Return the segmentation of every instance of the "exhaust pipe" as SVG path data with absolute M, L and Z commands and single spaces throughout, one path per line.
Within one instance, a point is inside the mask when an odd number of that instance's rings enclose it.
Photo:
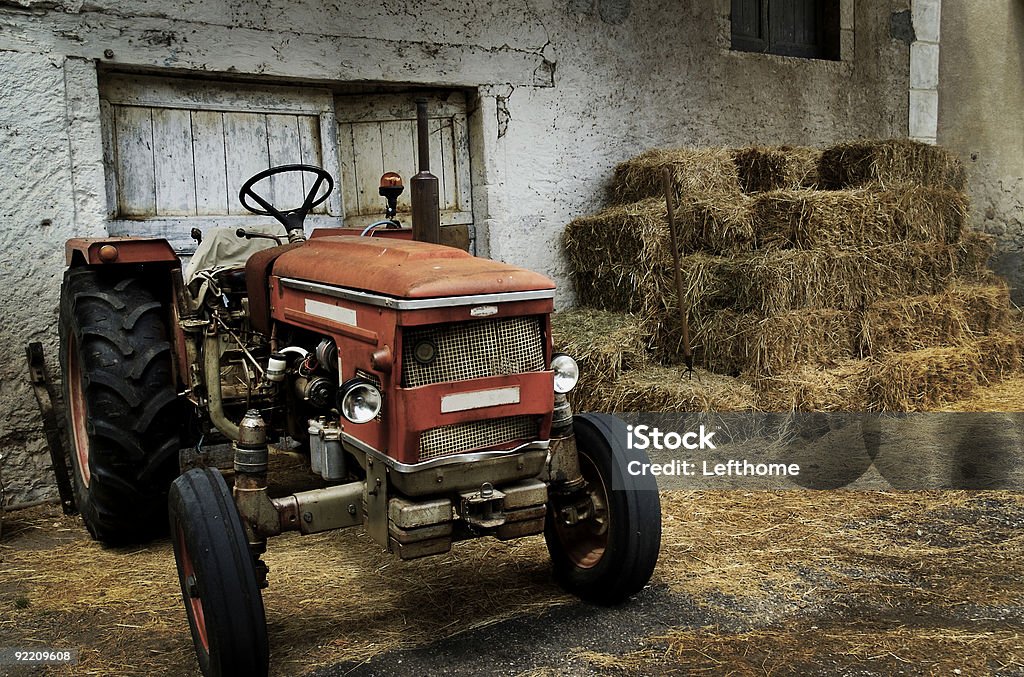
M 416 101 L 417 111 L 417 132 L 419 163 L 419 172 L 410 180 L 410 192 L 412 211 L 413 240 L 438 244 L 440 239 L 439 179 L 430 172 L 429 134 L 427 112 L 427 100 L 419 97 Z

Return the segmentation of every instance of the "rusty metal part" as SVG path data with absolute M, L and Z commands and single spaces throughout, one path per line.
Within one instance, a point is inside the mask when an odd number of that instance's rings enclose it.
M 673 260 L 675 284 L 680 315 L 683 346 L 683 355 L 688 374 L 693 374 L 693 356 L 690 341 L 688 315 L 689 309 L 685 301 L 680 258 L 674 212 L 674 197 L 670 170 L 666 166 L 663 170 L 662 177 L 663 189 L 666 201 L 668 224 L 670 234 Z
M 298 493 L 285 497 L 271 500 L 276 512 L 279 532 L 292 530 L 307 534 L 315 533 L 358 525 L 363 523 L 363 494 L 366 483 L 359 481 Z
M 207 410 L 211 421 L 218 430 L 231 440 L 237 440 L 239 436 L 239 427 L 224 415 L 220 370 L 220 350 L 221 344 L 219 335 L 212 331 L 206 334 L 204 348 L 204 379 L 207 396 Z
M 372 280 L 374 295 L 401 299 L 440 299 L 453 296 L 466 296 L 555 289 L 554 282 L 544 275 L 508 264 L 476 257 L 456 248 L 400 240 L 336 236 L 315 238 L 305 243 L 300 249 L 287 251 L 280 255 L 273 267 L 273 276 L 312 282 L 349 290 L 366 288 L 368 280 Z M 250 307 L 255 314 L 257 308 L 251 298 Z
M 562 494 L 572 493 L 582 488 L 584 481 L 580 470 L 579 459 L 574 435 L 552 439 L 549 447 L 547 461 L 543 471 L 538 478 L 551 484 L 554 492 Z
M 480 457 L 468 462 L 443 465 L 412 472 L 393 472 L 390 476 L 391 483 L 399 493 L 410 496 L 419 496 L 449 492 L 467 491 L 479 487 L 484 481 L 499 484 L 535 477 L 544 469 L 547 449 L 532 449 L 527 451 L 496 457 Z M 384 465 L 378 461 L 377 465 Z
M 390 372 L 393 366 L 394 357 L 390 346 L 386 345 L 384 347 L 376 351 L 371 354 L 371 366 L 375 370 L 387 373 Z
M 387 467 L 382 463 L 373 459 L 367 459 L 366 478 L 363 495 L 367 519 L 366 528 L 368 535 L 382 547 L 390 549 L 391 543 L 388 532 L 388 492 L 389 492 Z
M 509 511 L 535 506 L 543 506 L 547 501 L 547 485 L 543 482 L 535 479 L 531 479 L 501 488 L 505 495 L 504 508 Z
M 185 288 L 180 266 L 170 270 L 172 296 L 171 313 L 171 326 L 176 328 L 173 332 L 172 348 L 176 375 L 176 386 L 179 390 L 183 388 L 190 397 L 194 398 L 193 390 L 201 384 L 201 379 L 197 356 L 199 352 L 196 333 L 185 329 L 188 323 L 196 324 L 192 298 Z
M 245 270 L 246 288 L 250 311 L 250 323 L 255 330 L 265 335 L 271 334 L 271 306 L 269 294 L 269 277 L 276 261 L 282 254 L 305 245 L 304 242 L 265 249 L 255 253 L 246 261 Z
M 119 250 L 115 245 L 109 244 L 103 244 L 98 251 L 98 257 L 102 263 L 112 263 L 118 260 L 119 254 Z
M 504 493 L 496 489 L 488 482 L 484 482 L 478 491 L 460 493 L 460 501 L 459 514 L 462 520 L 471 526 L 482 529 L 489 529 L 497 527 L 505 523 L 506 519 L 504 512 Z
M 348 474 L 346 455 L 341 440 L 342 430 L 338 422 L 322 417 L 318 419 L 309 419 L 308 424 L 310 460 L 311 470 L 327 481 L 338 481 L 344 479 Z
M 586 483 L 586 491 L 572 498 L 571 503 L 560 503 L 556 500 L 555 508 L 557 512 L 553 519 L 554 531 L 561 542 L 567 555 L 578 568 L 585 569 L 592 568 L 600 562 L 608 546 L 610 530 L 609 498 L 612 488 L 605 485 L 604 479 L 594 462 L 588 457 L 584 456 L 580 462 L 582 473 Z
M 448 536 L 434 539 L 405 544 L 395 539 L 389 539 L 389 550 L 396 553 L 403 560 L 409 560 L 434 555 L 446 553 L 451 549 L 452 537 Z
M 258 410 L 254 409 L 249 409 L 244 416 L 238 427 L 239 431 L 239 435 L 237 441 L 237 445 L 241 447 L 266 450 L 267 446 L 267 426 Z
M 449 522 L 411 529 L 404 529 L 392 523 L 389 526 L 389 534 L 391 538 L 401 544 L 406 545 L 423 541 L 432 540 L 439 538 L 451 538 L 453 531 L 452 522 Z
M 76 512 L 74 497 L 63 443 L 53 403 L 55 399 L 51 380 L 47 372 L 42 344 L 38 342 L 32 342 L 26 348 L 30 382 L 41 414 L 44 431 L 61 502 L 63 513 L 68 516 Z
M 280 517 L 267 492 L 267 471 L 269 455 L 266 432 L 266 425 L 257 409 L 249 409 L 237 427 L 238 434 L 233 446 L 234 454 L 233 465 L 236 472 L 233 489 L 233 496 L 244 525 L 250 548 L 256 562 L 261 588 L 266 586 L 266 566 L 260 561 L 260 555 L 266 551 L 266 537 L 280 533 Z
M 413 239 L 421 242 L 440 243 L 439 179 L 430 173 L 429 128 L 426 99 L 420 97 L 416 101 L 417 113 L 417 133 L 419 164 L 419 172 L 410 180 Z
M 544 530 L 547 509 L 545 505 L 539 505 L 517 510 L 506 510 L 506 522 L 496 529 L 494 535 L 501 540 L 510 540 L 540 533 Z
M 244 524 L 251 544 L 256 545 L 265 542 L 266 538 L 282 532 L 282 520 L 279 508 L 267 493 L 265 476 L 242 473 L 238 473 L 234 478 L 233 494 L 237 508 Z
M 452 518 L 452 502 L 446 498 L 430 499 L 422 501 L 413 501 L 406 498 L 397 497 L 389 500 L 388 511 L 389 520 L 396 526 L 404 530 L 415 529 L 450 522 Z
M 83 264 L 94 265 L 145 263 L 171 263 L 179 266 L 179 260 L 170 244 L 163 238 L 125 237 L 93 238 L 73 238 L 68 240 L 65 247 L 66 263 L 70 266 Z M 114 259 L 106 260 L 100 255 L 104 247 L 116 247 L 117 255 Z
M 572 408 L 567 398 L 566 394 L 560 393 L 554 394 L 554 403 L 552 421 L 552 436 L 564 436 L 567 432 L 571 433 L 573 414 Z

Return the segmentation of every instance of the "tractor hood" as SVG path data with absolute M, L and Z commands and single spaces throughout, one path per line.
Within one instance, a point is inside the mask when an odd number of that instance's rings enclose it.
M 278 257 L 272 269 L 275 276 L 376 293 L 397 298 L 414 299 L 541 290 L 554 290 L 555 284 L 543 275 L 507 264 L 476 257 L 456 248 L 420 242 L 368 237 L 340 236 L 326 236 L 312 239 Z

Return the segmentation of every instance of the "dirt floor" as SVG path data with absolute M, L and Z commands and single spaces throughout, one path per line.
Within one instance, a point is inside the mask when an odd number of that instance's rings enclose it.
M 404 563 L 384 553 L 359 529 L 304 537 L 292 534 L 272 540 L 267 555 L 271 585 L 265 592 L 273 675 L 577 675 L 720 674 L 764 676 L 798 674 L 863 675 L 1024 675 L 1024 492 L 776 492 L 706 491 L 663 493 L 663 547 L 651 585 L 628 604 L 610 610 L 582 604 L 553 585 L 542 536 L 509 543 L 487 540 L 457 544 L 448 555 Z M 0 539 L 0 648 L 74 648 L 80 651 L 80 665 L 48 668 L 43 675 L 198 675 L 178 587 L 171 545 L 164 540 L 129 549 L 107 549 L 91 541 L 77 517 L 64 517 L 56 505 L 4 514 Z M 1024 378 L 986 389 L 952 408 L 965 411 L 1018 411 L 1024 399 Z M 41 674 L 4 667 L 0 674 Z M 279 476 L 289 481 L 287 455 Z
M 662 555 L 651 586 L 623 608 L 599 609 L 570 599 L 551 583 L 543 540 L 465 542 L 443 557 L 404 564 L 385 555 L 358 530 L 309 537 L 285 536 L 273 541 L 268 556 L 272 584 L 265 594 L 272 651 L 272 672 L 277 675 L 464 674 L 542 675 L 641 674 L 1024 674 L 1024 495 L 1013 493 L 920 492 L 904 493 L 720 491 L 663 493 L 664 534 Z M 197 674 L 179 595 L 170 545 L 163 541 L 132 549 L 106 549 L 90 541 L 76 518 L 63 517 L 55 506 L 6 514 L 0 544 L 0 646 L 79 648 L 82 662 L 75 668 L 52 668 L 50 674 Z

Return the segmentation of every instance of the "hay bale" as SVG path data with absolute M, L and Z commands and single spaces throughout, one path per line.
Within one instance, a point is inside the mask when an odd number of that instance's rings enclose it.
M 865 410 L 866 401 L 864 384 L 868 367 L 868 361 L 850 359 L 828 368 L 804 364 L 788 371 L 760 380 L 757 384 L 757 402 L 760 409 L 772 412 L 856 412 Z
M 988 266 L 989 262 L 995 251 L 995 242 L 993 236 L 972 230 L 966 230 L 957 248 L 957 275 L 965 279 L 979 281 L 991 280 L 992 276 Z
M 802 190 L 776 191 L 761 193 L 752 200 L 750 211 L 758 247 L 807 248 L 826 246 L 857 246 L 904 242 L 956 242 L 960 240 L 967 217 L 968 202 L 965 194 L 947 189 L 918 186 L 906 186 L 892 190 L 853 189 L 837 191 Z
M 802 188 L 815 188 L 818 183 L 818 165 L 822 152 L 816 148 L 785 146 L 773 147 L 749 146 L 733 150 L 733 159 L 736 165 L 740 189 L 746 193 L 756 193 L 777 190 L 794 190 Z
M 611 191 L 612 202 L 622 204 L 636 202 L 647 198 L 664 196 L 662 172 L 665 167 L 669 168 L 677 199 L 692 197 L 706 197 L 710 195 L 738 196 L 740 191 L 735 164 L 730 150 L 724 148 L 698 149 L 652 149 L 618 165 L 615 170 Z
M 940 291 L 954 271 L 953 254 L 950 245 L 926 243 L 922 244 L 848 248 L 822 248 L 803 250 L 760 251 L 722 261 L 715 272 L 724 291 L 717 296 L 725 296 L 731 309 L 772 315 L 803 308 L 832 308 L 846 310 L 858 309 L 878 299 Z
M 781 372 L 799 363 L 822 365 L 833 364 L 853 355 L 859 328 L 859 313 L 829 309 L 792 311 L 766 316 L 754 313 L 739 313 L 728 310 L 714 312 L 693 329 L 692 345 L 697 363 L 712 371 L 725 374 L 740 375 L 752 380 L 764 378 Z M 666 363 L 679 364 L 682 358 L 681 332 L 677 325 L 667 322 L 658 338 L 658 353 Z
M 957 346 L 932 348 L 892 354 L 871 362 L 866 381 L 867 405 L 869 409 L 879 411 L 926 411 L 969 395 L 976 386 L 998 381 L 1021 370 L 1024 347 L 1024 336 L 1018 333 L 1006 333 L 988 336 Z
M 1008 286 L 1004 283 L 983 285 L 958 282 L 940 294 L 914 296 L 877 302 L 871 305 L 863 315 L 860 337 L 860 352 L 864 355 L 881 356 L 891 353 L 918 350 L 930 347 L 961 344 L 983 336 L 1005 331 L 1008 327 L 1010 302 Z
M 563 239 L 566 255 L 572 268 L 583 269 L 600 264 L 628 263 L 645 268 L 672 266 L 672 251 L 665 201 L 655 197 L 631 204 L 612 206 L 596 214 L 575 219 L 565 229 Z M 703 251 L 719 253 L 752 249 L 753 232 L 746 201 L 740 196 L 726 199 L 720 197 L 698 198 L 684 198 L 675 208 L 675 221 L 680 250 L 684 253 Z
M 586 308 L 576 308 L 555 313 L 551 317 L 553 343 L 555 350 L 572 356 L 580 366 L 581 378 L 579 388 L 590 388 L 596 383 L 616 379 L 625 370 L 641 368 L 648 363 L 648 347 L 650 336 L 640 318 L 633 315 Z
M 824 150 L 819 163 L 819 174 L 822 188 L 837 189 L 856 187 L 874 183 L 887 187 L 910 183 L 964 191 L 966 184 L 966 172 L 959 158 L 943 148 L 905 139 L 861 141 L 837 144 Z
M 956 264 L 960 246 L 940 243 L 915 243 L 866 247 L 764 250 L 727 257 L 699 253 L 681 257 L 684 297 L 697 318 L 708 310 L 729 309 L 739 312 L 755 312 L 766 316 L 804 308 L 860 309 L 876 300 L 911 295 L 936 293 L 946 288 L 950 279 L 957 271 Z M 674 279 L 671 268 L 649 269 L 624 261 L 613 265 L 600 264 L 588 269 L 574 268 L 573 277 L 581 303 L 609 310 L 636 312 L 659 323 L 678 316 Z
M 588 392 L 578 388 L 573 391 L 572 405 L 576 411 L 631 412 L 703 412 L 750 411 L 756 409 L 754 393 L 750 386 L 737 379 L 698 370 L 689 378 L 683 368 L 652 366 L 639 370 L 624 372 L 617 380 L 602 383 Z

